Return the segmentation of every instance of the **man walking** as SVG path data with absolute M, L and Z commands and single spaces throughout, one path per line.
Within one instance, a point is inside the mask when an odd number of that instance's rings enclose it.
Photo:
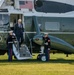
M 19 43 L 19 47 L 23 41 L 23 34 L 24 30 L 23 26 L 22 21 L 21 19 L 18 19 L 18 23 L 16 24 L 15 24 L 14 28 L 14 32 L 16 36 Z

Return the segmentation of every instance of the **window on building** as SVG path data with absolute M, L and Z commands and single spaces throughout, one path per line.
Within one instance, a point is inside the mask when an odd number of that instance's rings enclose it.
M 21 5 L 25 5 L 25 1 L 19 1 L 20 6 Z

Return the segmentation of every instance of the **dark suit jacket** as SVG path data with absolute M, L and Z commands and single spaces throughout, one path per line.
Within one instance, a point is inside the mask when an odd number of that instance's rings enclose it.
M 14 30 L 14 34 L 15 32 L 16 36 L 21 36 L 19 35 L 23 34 L 24 30 L 23 25 L 22 23 L 20 28 L 17 23 L 16 25 L 15 23 Z

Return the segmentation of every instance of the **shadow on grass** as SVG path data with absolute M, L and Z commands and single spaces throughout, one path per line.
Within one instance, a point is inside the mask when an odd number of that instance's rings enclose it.
M 38 64 L 46 63 L 50 63 L 48 64 L 52 63 L 56 63 L 55 64 L 59 63 L 63 63 L 61 64 L 66 63 L 74 65 L 74 60 L 71 60 L 59 58 L 60 59 L 52 59 L 46 62 L 41 61 L 36 59 L 22 60 L 12 60 L 11 62 L 5 59 L 6 60 L 0 60 L 0 65 L 3 65 L 1 64 L 6 65 L 12 64 L 14 65 L 18 64 L 16 65 L 23 64 L 36 64 L 40 63 Z

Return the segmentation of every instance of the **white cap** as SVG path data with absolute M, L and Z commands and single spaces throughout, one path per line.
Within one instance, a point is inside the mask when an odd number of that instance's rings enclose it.
M 9 33 L 13 33 L 12 29 L 10 32 L 9 30 Z
M 48 35 L 48 33 L 43 33 L 46 35 Z

